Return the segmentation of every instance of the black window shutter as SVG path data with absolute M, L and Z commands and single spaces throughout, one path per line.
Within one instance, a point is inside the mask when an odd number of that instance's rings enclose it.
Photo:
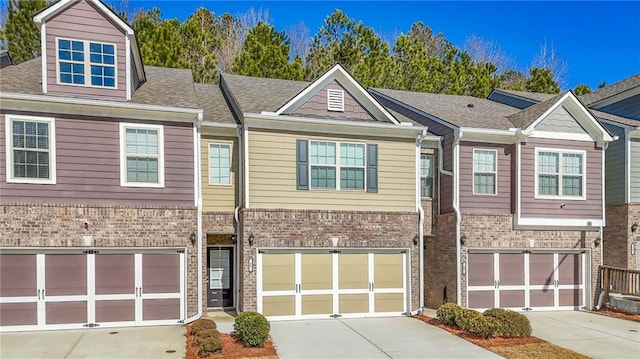
M 296 147 L 297 166 L 296 173 L 296 181 L 298 190 L 309 190 L 308 167 L 308 140 L 297 140 Z
M 372 193 L 378 193 L 378 148 L 377 144 L 367 144 L 367 192 Z

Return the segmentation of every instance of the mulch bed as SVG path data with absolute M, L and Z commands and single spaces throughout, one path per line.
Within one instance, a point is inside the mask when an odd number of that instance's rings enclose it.
M 223 348 L 221 352 L 204 357 L 199 355 L 199 347 L 196 342 L 195 336 L 190 334 L 190 326 L 187 326 L 185 335 L 186 339 L 186 359 L 235 359 L 244 358 L 277 359 L 279 358 L 271 339 L 268 339 L 262 348 L 246 348 L 231 335 L 221 333 L 221 340 Z
M 633 314 L 620 311 L 612 308 L 604 307 L 597 311 L 593 312 L 596 313 L 614 317 L 618 318 L 625 319 L 637 322 L 640 322 L 640 314 Z

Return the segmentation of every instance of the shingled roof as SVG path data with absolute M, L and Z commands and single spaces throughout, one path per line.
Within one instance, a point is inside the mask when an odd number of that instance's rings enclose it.
M 515 108 L 486 99 L 467 96 L 437 94 L 375 88 L 370 92 L 376 97 L 380 94 L 392 98 L 418 110 L 436 117 L 455 126 L 460 127 L 482 128 L 489 129 L 508 129 L 514 127 L 507 117 L 520 110 Z
M 501 89 L 496 89 L 496 91 L 507 93 L 519 97 L 536 102 L 546 101 L 550 98 L 554 97 L 556 95 L 551 94 L 531 92 L 525 91 L 521 91 Z
M 509 120 L 517 127 L 523 129 L 528 127 L 539 118 L 543 114 L 555 104 L 564 96 L 565 96 L 568 91 L 562 93 L 552 97 L 542 102 L 540 102 L 525 109 L 513 114 L 509 116 Z
M 0 91 L 9 93 L 32 94 L 42 94 L 42 80 L 41 82 L 42 71 L 41 58 L 36 58 L 15 65 L 7 66 L 1 69 L 0 70 Z
M 640 73 L 600 89 L 598 91 L 580 96 L 580 100 L 586 105 L 590 105 L 636 87 L 640 87 Z
M 195 86 L 196 98 L 200 106 L 204 111 L 204 121 L 214 122 L 219 123 L 236 124 L 236 121 L 226 100 L 223 95 L 219 85 L 210 84 L 196 83 Z
M 222 84 L 229 89 L 240 107 L 242 112 L 255 113 L 259 113 L 263 111 L 269 111 L 274 112 L 308 86 L 309 82 L 254 77 L 228 74 L 223 74 L 221 77 Z

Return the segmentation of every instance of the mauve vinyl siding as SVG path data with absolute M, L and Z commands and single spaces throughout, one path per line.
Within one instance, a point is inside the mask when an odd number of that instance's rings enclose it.
M 91 5 L 84 1 L 80 1 L 46 22 L 47 50 L 47 89 L 48 93 L 80 96 L 104 99 L 111 99 L 126 100 L 126 80 L 127 76 L 125 34 Z M 62 84 L 58 84 L 58 75 L 56 59 L 56 37 L 78 40 L 94 41 L 115 44 L 117 54 L 116 63 L 117 89 Z M 90 77 L 85 74 L 85 82 L 89 83 Z
M 513 151 L 513 145 L 503 145 L 472 142 L 460 142 L 460 164 L 459 168 L 460 172 L 459 182 L 460 188 L 460 208 L 463 213 L 486 214 L 511 214 L 511 163 L 511 159 Z M 498 163 L 497 174 L 497 195 L 473 195 L 473 149 L 484 150 L 496 150 Z
M 119 122 L 136 123 L 137 121 L 78 118 L 55 118 L 56 148 L 57 184 L 53 185 L 6 183 L 6 178 L 4 162 L 6 154 L 4 135 L 4 114 L 0 114 L 0 160 L 3 164 L 0 169 L 0 188 L 2 202 L 83 204 L 120 205 L 128 204 L 145 205 L 194 206 L 193 130 L 191 124 L 155 123 L 164 125 L 164 158 L 165 188 L 120 187 L 120 175 Z
M 605 124 L 605 127 L 615 136 L 619 136 L 619 139 L 610 143 L 605 153 L 605 198 L 607 204 L 617 204 L 626 202 L 625 192 L 626 174 L 626 149 L 627 143 L 624 136 L 624 129 L 619 127 Z
M 338 82 L 334 80 L 294 111 L 294 115 L 316 117 L 345 119 L 363 121 L 376 121 L 361 104 Z M 328 105 L 327 92 L 328 89 L 342 90 L 344 93 L 344 112 L 327 110 Z
M 547 139 L 535 138 L 529 138 L 528 142 L 522 145 L 521 152 L 521 217 L 526 218 L 556 218 L 579 219 L 602 219 L 602 150 L 596 147 L 594 142 Z M 546 199 L 535 199 L 535 147 L 563 150 L 586 150 L 586 169 L 585 173 L 586 179 L 586 200 Z M 564 208 L 560 208 L 561 202 L 566 204 Z

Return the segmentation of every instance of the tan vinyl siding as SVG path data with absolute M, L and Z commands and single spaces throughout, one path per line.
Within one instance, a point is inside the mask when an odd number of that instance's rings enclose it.
M 238 173 L 239 168 L 238 161 L 238 143 L 237 138 L 229 137 L 216 137 L 204 135 L 201 140 L 201 174 L 203 209 L 205 211 L 234 211 L 236 204 L 236 193 L 239 178 Z M 231 166 L 231 184 L 227 185 L 209 184 L 209 143 L 230 144 L 232 157 Z
M 530 138 L 526 144 L 522 145 L 521 154 L 521 217 L 526 218 L 556 218 L 579 219 L 602 219 L 602 150 L 596 147 L 593 142 Z M 535 147 L 548 148 L 560 150 L 582 150 L 586 152 L 586 168 L 584 173 L 586 177 L 585 200 L 549 199 L 535 199 Z M 560 207 L 561 203 L 565 203 L 564 208 Z
M 460 147 L 460 176 L 459 180 L 460 192 L 460 208 L 463 213 L 490 214 L 507 214 L 511 213 L 511 201 L 512 197 L 511 192 L 511 157 L 513 150 L 513 145 L 503 145 L 469 142 L 461 142 Z M 473 149 L 484 150 L 497 150 L 497 190 L 495 195 L 473 195 Z
M 193 131 L 193 124 L 162 123 L 158 122 L 153 124 L 163 125 L 164 133 L 164 188 L 134 187 L 121 187 L 120 182 L 120 161 L 119 122 L 138 123 L 138 121 L 128 121 L 124 119 L 106 119 L 57 117 L 53 113 L 48 117 L 55 117 L 56 147 L 56 167 L 57 183 L 53 185 L 14 183 L 6 183 L 5 162 L 5 115 L 0 113 L 0 168 L 0 190 L 2 202 L 31 203 L 84 204 L 113 205 L 194 206 Z M 26 115 L 39 115 L 27 113 Z
M 126 66 L 126 56 L 125 35 L 121 30 L 91 5 L 84 1 L 80 1 L 46 22 L 47 87 L 50 94 L 76 95 L 97 98 L 126 100 L 126 81 L 128 74 Z M 78 85 L 58 84 L 58 72 L 56 58 L 56 37 L 68 39 L 94 41 L 105 43 L 116 44 L 116 88 L 91 87 Z M 90 83 L 90 76 L 85 73 L 85 82 Z
M 394 211 L 415 211 L 415 146 L 413 140 L 367 139 L 357 138 L 327 137 L 314 135 L 260 131 L 251 130 L 249 134 L 249 177 L 250 207 L 255 208 L 316 209 L 331 210 Z M 296 143 L 297 139 L 344 141 L 374 143 L 378 144 L 378 193 L 367 193 L 363 191 L 309 190 L 296 190 Z

